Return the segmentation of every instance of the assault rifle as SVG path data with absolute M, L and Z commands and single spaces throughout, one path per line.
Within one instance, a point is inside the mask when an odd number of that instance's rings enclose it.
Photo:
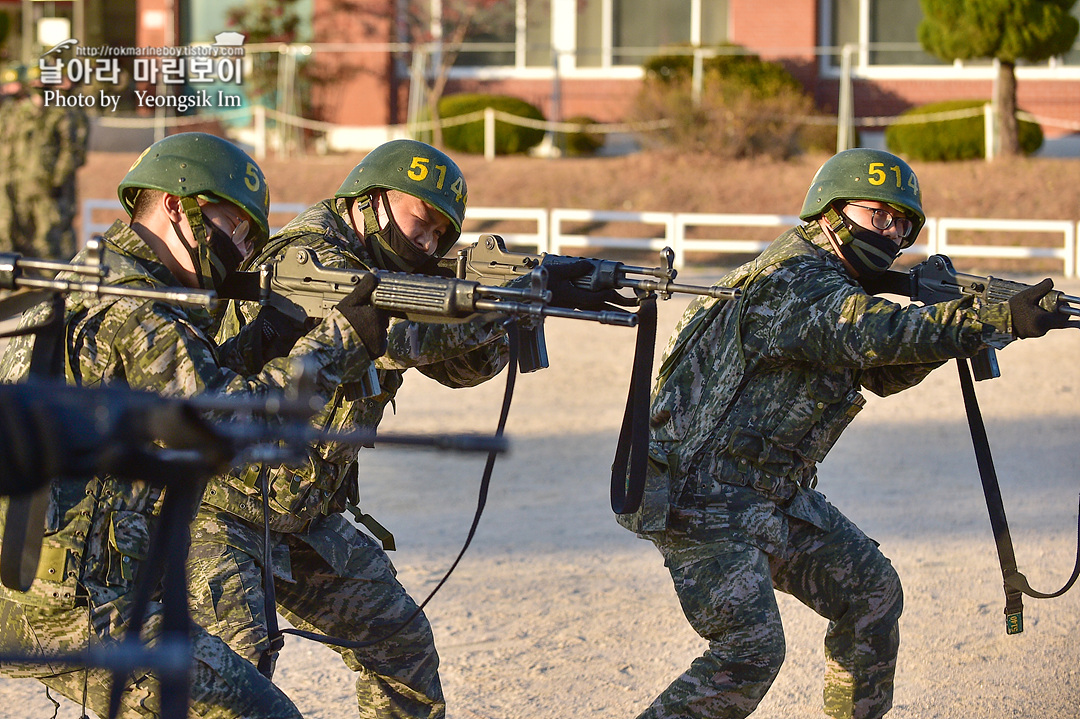
M 951 259 L 944 255 L 934 255 L 914 266 L 907 272 L 889 271 L 865 284 L 871 294 L 888 293 L 901 295 L 924 304 L 929 304 L 951 300 L 966 295 L 975 296 L 986 302 L 1004 302 L 1031 286 L 1023 283 L 987 276 L 959 273 L 954 269 Z M 1053 289 L 1039 302 L 1043 309 L 1080 317 L 1080 297 L 1071 296 Z M 972 367 L 976 381 L 1000 377 L 995 351 L 990 347 L 972 358 Z
M 667 247 L 660 252 L 662 267 L 641 267 L 628 265 L 618 261 L 595 258 L 586 258 L 545 253 L 533 254 L 511 252 L 507 250 L 504 239 L 497 235 L 484 235 L 474 244 L 459 251 L 456 260 L 457 277 L 482 281 L 503 281 L 524 275 L 539 267 L 587 261 L 591 264 L 591 271 L 572 281 L 575 286 L 588 291 L 598 291 L 629 288 L 641 293 L 657 293 L 664 299 L 669 299 L 672 294 L 686 294 L 705 295 L 724 300 L 736 299 L 739 295 L 738 289 L 680 284 L 673 282 L 678 272 L 674 267 L 674 251 Z
M 189 520 L 193 516 L 207 478 L 237 464 L 252 461 L 275 463 L 303 462 L 307 445 L 316 440 L 368 446 L 375 438 L 375 431 L 321 432 L 309 424 L 314 404 L 302 380 L 284 394 L 251 398 L 205 395 L 187 399 L 174 399 L 118 387 L 77 387 L 58 380 L 31 378 L 20 384 L 0 384 L 0 495 L 12 495 L 9 502 L 45 486 L 54 478 L 104 474 L 166 486 L 166 491 L 134 592 L 136 607 L 126 635 L 108 647 L 91 646 L 73 653 L 23 656 L 9 651 L 0 652 L 0 664 L 44 663 L 107 669 L 113 677 L 109 716 L 115 716 L 126 677 L 137 669 L 154 671 L 161 684 L 161 716 L 167 719 L 186 718 L 191 651 L 185 579 Z M 378 433 L 379 443 L 494 453 L 506 451 L 507 443 L 503 436 L 455 435 L 418 435 Z M 4 585 L 25 592 L 36 577 L 40 545 L 23 545 L 6 536 L 2 550 L 16 560 L 4 565 Z M 151 647 L 142 643 L 140 632 L 151 591 L 161 581 L 162 623 L 160 641 Z M 25 535 L 30 517 L 8 512 L 6 530 L 15 525 Z
M 1018 570 L 1013 546 L 985 427 L 978 406 L 972 376 L 978 381 L 1000 377 L 994 348 L 985 348 L 972 358 L 970 374 L 966 360 L 957 357 L 957 363 L 968 422 L 995 542 L 1003 583 L 1007 634 L 1017 634 L 1023 631 L 1023 595 L 1042 599 L 1060 596 L 1070 589 L 1080 576 L 1080 517 L 1078 517 L 1078 543 L 1073 572 L 1062 588 L 1054 592 L 1040 592 L 1032 589 L 1025 575 Z M 1005 302 L 1031 286 L 1019 282 L 956 272 L 950 259 L 943 255 L 933 255 L 907 272 L 889 271 L 864 283 L 864 289 L 871 294 L 888 293 L 902 295 L 925 305 L 955 299 L 965 295 L 975 296 L 986 302 Z M 1039 301 L 1043 310 L 1080 317 L 1080 298 L 1053 289 Z
M 104 246 L 98 237 L 92 237 L 86 244 L 88 261 L 80 263 L 25 257 L 18 253 L 0 252 L 0 289 L 17 291 L 0 299 L 0 318 L 16 315 L 42 302 L 50 295 L 79 292 L 107 296 L 120 296 L 159 300 L 172 303 L 209 307 L 217 300 L 217 294 L 209 290 L 140 287 L 131 285 L 114 285 L 104 284 L 109 269 L 104 263 Z M 56 279 L 57 273 L 68 273 L 84 279 Z
M 634 314 L 618 311 L 582 311 L 550 306 L 551 294 L 546 288 L 547 271 L 539 267 L 536 272 L 520 273 L 529 286 L 492 286 L 468 279 L 431 276 L 374 270 L 379 281 L 370 299 L 371 305 L 394 316 L 418 322 L 444 323 L 464 321 L 479 314 L 490 313 L 526 318 L 530 327 L 541 327 L 544 317 L 572 318 L 619 326 L 634 326 L 638 320 Z M 288 248 L 260 268 L 259 273 L 235 273 L 234 285 L 221 294 L 232 299 L 256 300 L 273 306 L 296 319 L 324 317 L 369 271 L 364 270 L 328 268 L 322 265 L 311 250 L 304 248 Z M 522 371 L 531 371 L 536 363 L 524 348 L 520 362 Z
M 656 296 L 669 300 L 675 293 L 707 296 L 722 300 L 734 300 L 740 296 L 740 289 L 679 284 L 675 282 L 674 252 L 670 247 L 660 251 L 661 267 L 639 267 L 612 260 L 559 255 L 548 253 L 530 254 L 509 252 L 502 237 L 491 234 L 481 236 L 475 244 L 458 251 L 454 274 L 463 279 L 504 282 L 547 267 L 587 263 L 587 271 L 569 281 L 582 292 L 596 292 L 597 301 L 608 300 L 620 304 L 637 304 L 640 320 L 626 407 L 612 468 L 610 497 L 612 510 L 619 515 L 637 511 L 643 495 L 648 443 L 648 409 L 656 326 Z M 533 358 L 532 370 L 546 367 L 548 363 L 542 325 L 521 332 L 522 354 Z M 634 290 L 633 299 L 617 293 L 621 289 Z
M 502 283 L 544 267 L 587 261 L 591 266 L 587 273 L 570 281 L 579 289 L 591 292 L 603 292 L 609 290 L 630 289 L 634 291 L 638 302 L 644 297 L 658 295 L 664 299 L 670 299 L 673 294 L 703 295 L 725 300 L 736 299 L 740 293 L 739 289 L 681 284 L 673 281 L 678 274 L 674 266 L 674 251 L 666 247 L 660 254 L 662 265 L 657 267 L 639 267 L 612 260 L 569 256 L 546 253 L 532 254 L 511 252 L 507 250 L 504 239 L 498 235 L 482 235 L 478 242 L 459 251 L 456 259 L 455 274 L 462 279 Z M 542 326 L 522 335 L 523 353 L 539 358 L 537 369 L 548 366 Z

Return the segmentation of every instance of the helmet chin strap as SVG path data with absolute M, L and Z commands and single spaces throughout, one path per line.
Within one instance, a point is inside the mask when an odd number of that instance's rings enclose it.
M 180 197 L 181 206 L 191 229 L 195 244 L 194 248 L 184 243 L 193 264 L 197 280 L 201 289 L 214 289 L 218 281 L 224 277 L 226 273 L 225 268 L 211 250 L 210 243 L 204 216 L 197 200 L 190 196 Z M 176 224 L 173 222 L 174 230 L 183 241 L 183 236 Z

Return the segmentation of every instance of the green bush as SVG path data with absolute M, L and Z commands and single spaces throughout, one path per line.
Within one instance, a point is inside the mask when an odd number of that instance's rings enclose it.
M 684 152 L 698 152 L 726 158 L 770 157 L 776 159 L 785 159 L 801 152 L 804 143 L 816 144 L 813 131 L 805 132 L 800 120 L 815 113 L 812 99 L 805 93 L 800 83 L 781 64 L 763 61 L 755 55 L 721 55 L 703 60 L 703 82 L 699 101 L 694 101 L 692 84 L 692 56 L 671 54 L 652 57 L 645 62 L 646 76 L 636 102 L 634 117 L 643 122 L 663 121 L 670 124 L 663 132 L 647 135 L 645 141 L 669 146 Z
M 540 110 L 532 104 L 515 97 L 483 94 L 458 94 L 443 97 L 439 103 L 440 118 L 446 119 L 479 111 L 489 108 L 527 119 L 541 121 L 545 119 Z M 510 124 L 496 120 L 495 125 L 495 153 L 502 155 L 526 152 L 540 143 L 546 133 L 543 129 Z M 480 154 L 484 153 L 484 123 L 482 119 L 474 122 L 444 127 L 442 132 L 444 145 L 449 150 L 467 153 Z
M 756 54 L 724 54 L 702 59 L 705 82 L 718 79 L 728 81 L 742 87 L 752 88 L 759 97 L 771 97 L 786 91 L 800 93 L 804 90 L 798 80 L 780 64 L 762 60 Z M 666 83 L 689 82 L 692 76 L 693 59 L 691 55 L 673 54 L 655 56 L 646 60 L 644 67 L 647 78 Z M 716 49 L 739 49 L 737 45 L 725 44 Z
M 604 138 L 602 134 L 589 131 L 585 129 L 587 125 L 598 124 L 595 119 L 580 115 L 566 119 L 564 123 L 575 123 L 580 125 L 581 129 L 567 133 L 557 133 L 554 139 L 556 146 L 564 149 L 567 156 L 585 156 L 594 154 L 604 145 Z
M 886 129 L 885 138 L 887 148 L 892 152 L 914 160 L 929 161 L 946 161 L 985 158 L 985 118 L 981 113 L 970 117 L 948 120 L 906 124 L 892 124 Z M 987 102 L 983 100 L 956 100 L 928 104 L 912 108 L 900 117 L 982 108 Z M 1028 121 L 1018 120 L 1019 145 L 1024 154 L 1029 155 L 1038 150 L 1043 142 L 1043 134 L 1039 124 Z

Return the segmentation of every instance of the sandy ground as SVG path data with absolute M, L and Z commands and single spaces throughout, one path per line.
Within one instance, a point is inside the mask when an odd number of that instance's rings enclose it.
M 551 368 L 520 378 L 508 429 L 513 451 L 497 463 L 490 498 L 472 549 L 428 609 L 442 658 L 448 716 L 455 719 L 552 719 L 570 717 L 635 717 L 705 646 L 685 622 L 658 552 L 614 523 L 607 501 L 608 473 L 624 402 L 633 345 L 633 331 L 565 320 L 547 322 Z M 1080 713 L 1080 588 L 1056 600 L 1027 600 L 1023 635 L 1005 635 L 1001 581 L 953 364 L 906 393 L 885 400 L 871 395 L 865 409 L 822 465 L 820 490 L 879 543 L 898 569 L 907 593 L 894 708 L 889 717 L 908 719 L 1076 718 Z M 1071 331 L 1014 344 L 999 354 L 1003 377 L 977 386 L 994 452 L 1021 571 L 1042 591 L 1057 589 L 1069 575 L 1076 545 L 1078 474 L 1075 443 L 1080 429 L 1080 333 Z M 396 533 L 399 549 L 392 555 L 404 584 L 418 597 L 426 596 L 458 552 L 473 514 L 483 461 L 475 457 L 379 449 L 362 453 L 364 506 Z M 796 600 L 780 595 L 789 651 L 779 678 L 755 715 L 764 719 L 820 716 L 823 620 Z M 412 372 L 383 431 L 494 429 L 504 377 L 472 390 L 447 390 Z M 355 717 L 351 674 L 331 650 L 290 636 L 278 665 L 277 681 L 311 719 Z M 38 683 L 0 678 L 0 717 L 49 717 L 53 711 Z M 660 335 L 666 337 L 687 302 L 676 299 L 661 305 Z M 60 717 L 77 718 L 78 708 L 65 702 Z M 1080 295 L 1080 281 L 1061 286 Z

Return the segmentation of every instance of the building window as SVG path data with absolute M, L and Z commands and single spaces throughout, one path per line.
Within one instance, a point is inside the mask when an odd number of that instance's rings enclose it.
M 728 0 L 516 0 L 487 10 L 476 18 L 466 35 L 465 42 L 473 44 L 460 53 L 453 66 L 459 70 L 494 68 L 551 68 L 555 62 L 553 47 L 560 48 L 560 63 L 564 69 L 639 68 L 646 59 L 664 48 L 679 45 L 714 46 L 727 42 Z M 451 37 L 450 18 L 445 18 L 442 38 Z
M 666 47 L 677 45 L 714 46 L 727 41 L 728 0 L 586 0 L 579 4 L 577 15 L 576 68 L 623 66 L 640 66 L 648 58 Z
M 516 0 L 512 3 L 496 4 L 477 13 L 467 31 L 463 42 L 476 48 L 463 50 L 453 63 L 456 68 L 519 67 L 547 67 L 552 64 L 551 47 L 551 0 Z M 453 28 L 448 25 L 443 29 L 443 39 L 451 36 Z
M 859 44 L 859 50 L 854 59 L 856 70 L 902 66 L 953 66 L 924 51 L 918 41 L 918 26 L 923 16 L 920 3 L 909 0 L 819 0 L 819 13 L 828 20 L 822 23 L 822 45 L 836 48 L 837 52 L 827 54 L 824 61 L 827 68 L 837 69 L 841 62 L 840 49 L 847 44 Z M 1056 58 L 1048 63 L 1020 63 L 1030 68 L 1065 64 L 1080 68 L 1080 40 L 1063 58 Z M 956 63 L 961 67 L 984 67 L 992 64 L 990 59 L 976 59 Z M 1080 19 L 1080 6 L 1074 6 L 1071 13 Z

